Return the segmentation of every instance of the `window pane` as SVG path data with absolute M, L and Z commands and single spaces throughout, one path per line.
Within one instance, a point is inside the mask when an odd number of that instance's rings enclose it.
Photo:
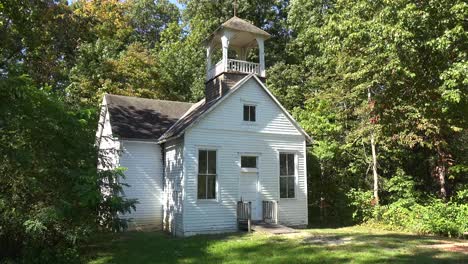
M 241 159 L 241 167 L 244 168 L 257 168 L 257 157 L 253 156 L 242 156 Z
M 287 171 L 286 164 L 287 154 L 280 153 L 280 175 L 287 175 Z
M 288 154 L 287 156 L 288 158 L 288 162 L 287 160 L 288 165 L 287 166 L 288 170 L 287 174 L 290 175 L 295 175 L 294 169 L 295 171 L 294 158 L 294 154 Z
M 245 121 L 249 121 L 249 107 L 248 105 L 244 105 L 243 110 L 243 120 Z
M 207 172 L 207 151 L 205 150 L 199 150 L 199 168 L 198 172 L 204 174 L 208 173 Z
M 198 175 L 198 191 L 197 198 L 200 199 L 206 199 L 206 176 L 204 175 Z
M 208 151 L 208 174 L 216 174 L 216 151 Z
M 295 177 L 287 177 L 288 182 L 287 186 L 288 184 L 288 198 L 294 198 L 295 196 Z
M 250 121 L 254 121 L 252 122 L 256 121 L 256 107 L 254 106 L 250 106 Z
M 208 175 L 207 177 L 208 181 L 207 190 L 207 199 L 215 199 L 216 197 L 216 176 L 214 175 Z
M 280 177 L 280 198 L 287 198 L 287 178 L 285 177 Z

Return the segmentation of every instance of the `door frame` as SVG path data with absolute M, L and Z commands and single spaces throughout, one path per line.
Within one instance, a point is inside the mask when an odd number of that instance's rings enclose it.
M 239 170 L 238 179 L 238 198 L 240 201 L 242 191 L 241 188 L 241 177 L 250 177 L 245 174 L 255 174 L 256 180 L 255 179 L 256 185 L 255 206 L 256 210 L 252 212 L 252 220 L 256 221 L 258 220 L 262 220 L 262 205 L 260 191 L 260 175 L 261 153 L 255 152 L 238 152 L 238 166 Z M 254 169 L 250 169 L 242 168 L 241 159 L 242 156 L 253 156 L 257 158 L 256 164 L 258 168 Z

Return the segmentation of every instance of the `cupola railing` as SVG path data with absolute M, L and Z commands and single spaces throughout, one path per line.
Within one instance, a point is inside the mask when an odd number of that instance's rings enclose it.
M 222 60 L 220 61 L 215 65 L 208 71 L 208 79 L 211 79 L 220 74 L 224 72 L 245 73 L 250 74 L 248 73 L 253 73 L 259 75 L 261 74 L 260 65 L 259 63 L 250 62 L 241 60 L 229 59 L 227 61 L 227 65 L 224 65 Z

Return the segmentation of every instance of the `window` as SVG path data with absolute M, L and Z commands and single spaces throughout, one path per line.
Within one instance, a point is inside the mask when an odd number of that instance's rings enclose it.
M 199 150 L 198 165 L 198 184 L 197 199 L 216 199 L 216 150 Z
M 295 155 L 292 153 L 280 153 L 280 198 L 295 198 Z
M 257 157 L 255 156 L 241 156 L 241 167 L 244 168 L 257 168 Z
M 255 122 L 256 120 L 256 106 L 252 105 L 244 105 L 243 112 L 243 119 L 244 121 Z

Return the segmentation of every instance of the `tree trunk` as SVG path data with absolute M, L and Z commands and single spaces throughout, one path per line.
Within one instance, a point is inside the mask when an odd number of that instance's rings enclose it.
M 377 161 L 377 157 L 375 145 L 374 131 L 372 127 L 371 134 L 371 144 L 372 158 L 373 182 L 374 202 L 377 206 L 379 204 L 378 185 Z M 368 90 L 368 101 L 370 105 L 371 103 L 371 92 L 369 88 Z M 372 122 L 370 126 L 373 126 Z
M 371 141 L 372 157 L 373 167 L 372 165 L 373 172 L 374 189 L 373 187 L 374 194 L 375 204 L 379 204 L 378 185 L 377 163 L 376 151 L 375 146 L 374 133 L 372 132 L 371 137 Z
M 446 176 L 448 168 L 448 159 L 451 155 L 447 155 L 440 147 L 437 147 L 437 154 L 438 156 L 436 166 L 434 167 L 433 174 L 439 184 L 440 188 L 440 197 L 445 200 L 446 200 L 447 196 L 446 181 Z

